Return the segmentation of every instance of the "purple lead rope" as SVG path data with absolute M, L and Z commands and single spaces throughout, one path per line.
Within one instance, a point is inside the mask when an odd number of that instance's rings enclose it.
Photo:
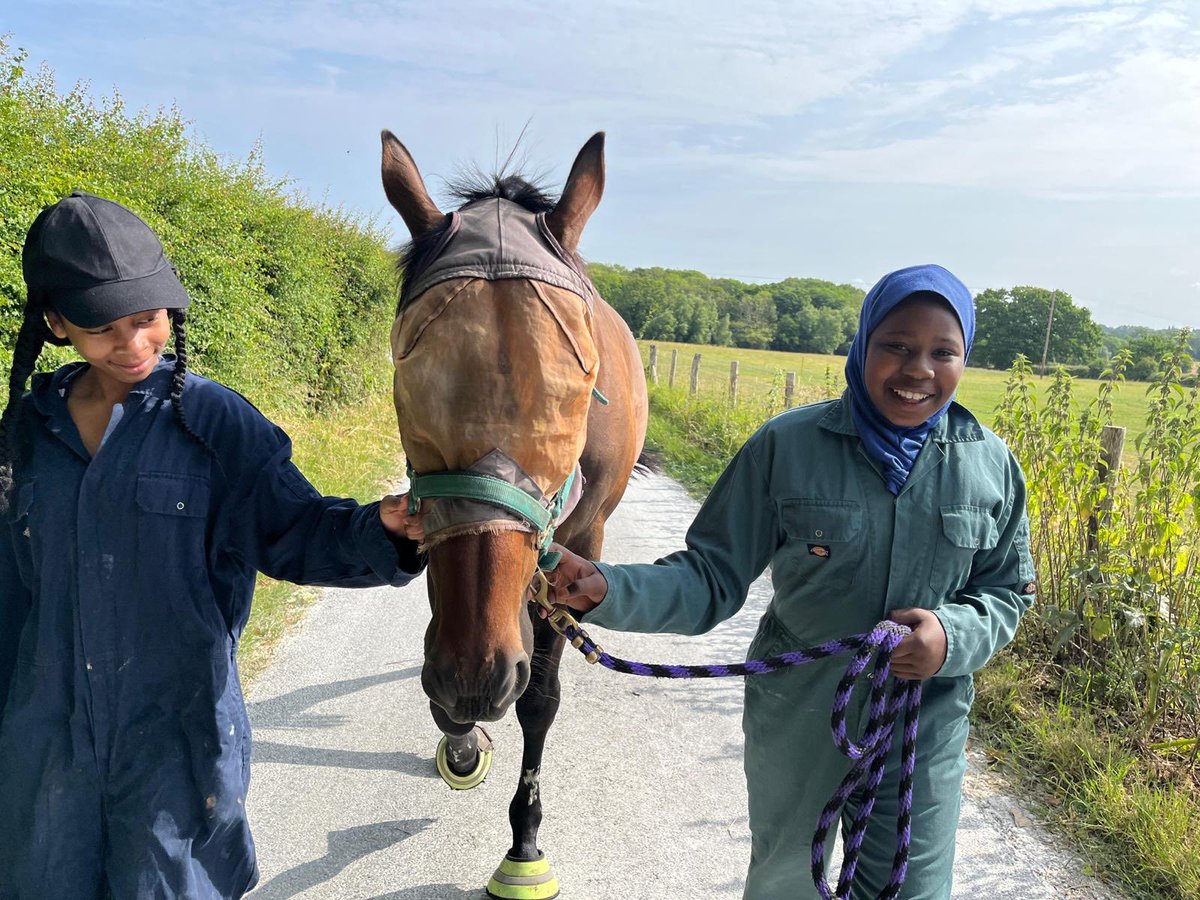
M 894 741 L 895 725 L 903 709 L 904 719 L 896 851 L 889 880 L 878 900 L 895 900 L 906 878 L 911 837 L 912 788 L 922 683 L 889 679 L 891 654 L 910 629 L 887 619 L 877 624 L 870 632 L 763 659 L 723 665 L 670 665 L 641 663 L 615 657 L 602 650 L 573 619 L 563 616 L 554 626 L 590 660 L 614 671 L 641 676 L 675 679 L 759 675 L 856 650 L 838 686 L 831 713 L 832 738 L 839 751 L 854 763 L 821 813 L 812 843 L 812 878 L 823 900 L 844 900 L 849 897 L 864 837 Z M 843 859 L 836 890 L 831 890 L 825 879 L 825 856 L 829 832 L 852 795 L 863 785 L 860 806 L 843 838 Z M 872 661 L 870 715 L 859 743 L 848 739 L 844 717 L 855 684 Z

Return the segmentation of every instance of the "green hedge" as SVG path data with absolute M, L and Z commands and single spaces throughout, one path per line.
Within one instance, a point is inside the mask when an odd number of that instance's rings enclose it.
M 366 390 L 381 390 L 390 376 L 387 336 L 397 293 L 395 268 L 379 228 L 336 210 L 308 205 L 290 193 L 286 182 L 269 178 L 256 152 L 243 161 L 228 161 L 187 136 L 188 125 L 176 109 L 131 114 L 118 95 L 96 104 L 80 87 L 60 93 L 49 70 L 27 71 L 25 55 L 0 38 L 0 365 L 7 372 L 26 297 L 19 256 L 26 231 L 40 209 L 74 190 L 89 191 L 123 203 L 143 217 L 159 235 L 193 300 L 189 313 L 189 342 L 196 370 L 237 388 L 271 409 L 319 408 L 359 397 Z M 44 352 L 40 367 L 48 369 L 71 357 L 66 351 Z

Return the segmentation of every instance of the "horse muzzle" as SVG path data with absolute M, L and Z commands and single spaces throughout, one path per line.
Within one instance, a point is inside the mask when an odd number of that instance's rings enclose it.
M 462 724 L 495 721 L 503 717 L 514 701 L 525 691 L 530 679 L 530 661 L 526 653 L 499 656 L 488 665 L 467 669 L 459 661 L 428 658 L 422 670 L 421 680 L 423 689 L 432 702 L 443 709 L 451 720 Z

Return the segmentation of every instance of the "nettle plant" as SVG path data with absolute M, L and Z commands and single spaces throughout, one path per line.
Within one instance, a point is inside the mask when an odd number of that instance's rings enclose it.
M 1103 376 L 1096 397 L 1082 407 L 1073 396 L 1073 378 L 1059 369 L 1039 402 L 1030 365 L 1022 356 L 1013 365 L 994 425 L 1016 454 L 1026 472 L 1033 552 L 1039 575 L 1038 600 L 1018 641 L 1017 651 L 1032 660 L 1042 659 L 1060 673 L 1064 688 L 1115 722 L 1132 728 L 1139 737 L 1195 734 L 1200 692 L 1200 405 L 1184 330 L 1148 389 L 1145 429 L 1125 454 L 1130 463 L 1107 473 L 1102 438 L 1113 417 L 1113 397 L 1131 360 L 1127 352 L 1118 353 Z M 1198 750 L 1195 739 L 1165 742 L 1176 748 Z

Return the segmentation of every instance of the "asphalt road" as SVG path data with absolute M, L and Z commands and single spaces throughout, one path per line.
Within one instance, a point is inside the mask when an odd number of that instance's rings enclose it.
M 254 900 L 297 898 L 370 898 L 374 900 L 476 900 L 511 842 L 506 811 L 519 775 L 520 733 L 513 714 L 488 726 L 497 748 L 487 781 L 471 792 L 452 792 L 437 776 L 432 758 L 439 738 L 419 683 L 423 633 L 429 616 L 423 578 L 402 589 L 327 590 L 298 629 L 286 638 L 273 665 L 247 692 L 255 739 L 248 806 L 263 874 Z M 545 814 L 539 841 L 559 876 L 564 900 L 674 900 L 740 898 L 750 849 L 741 754 L 741 679 L 670 682 L 622 676 L 588 664 L 568 647 L 562 666 L 563 705 L 548 742 L 541 783 Z M 1082 874 L 1084 866 L 1037 823 L 1035 815 L 1010 796 L 973 751 L 959 833 L 954 897 L 1000 900 L 1118 897 Z M 697 504 L 669 479 L 654 475 L 635 480 L 610 525 L 605 558 L 614 562 L 649 561 L 680 546 Z M 644 636 L 588 629 L 611 653 L 637 660 L 689 663 L 741 660 L 771 588 L 764 577 L 739 615 L 702 637 Z

